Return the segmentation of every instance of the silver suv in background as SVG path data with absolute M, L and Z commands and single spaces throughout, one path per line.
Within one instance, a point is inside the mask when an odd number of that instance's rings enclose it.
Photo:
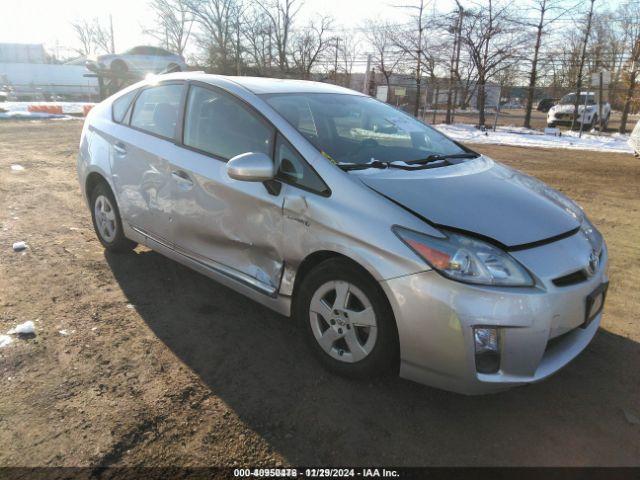
M 341 374 L 360 378 L 396 371 L 403 377 L 459 393 L 484 393 L 542 380 L 563 367 L 585 348 L 598 330 L 607 288 L 607 249 L 602 236 L 573 201 L 540 182 L 475 152 L 391 106 L 351 90 L 321 83 L 261 78 L 216 76 L 193 72 L 158 76 L 130 87 L 93 108 L 83 127 L 78 160 L 79 180 L 99 239 L 110 252 L 130 252 L 141 243 L 301 323 L 312 350 L 326 367 Z
M 158 73 L 166 70 L 175 71 L 182 71 L 187 69 L 187 65 L 184 58 L 180 55 L 172 53 L 162 48 L 150 46 L 137 46 L 120 54 L 109 54 L 87 59 L 86 64 L 87 68 L 92 71 L 110 70 L 117 73 L 124 73 L 129 72 L 142 74 L 147 73 Z
M 590 130 L 594 128 L 606 129 L 610 118 L 611 108 L 609 102 L 603 102 L 602 107 L 602 113 L 600 118 L 599 106 L 597 102 L 597 98 L 594 92 L 582 92 L 578 99 L 578 113 L 575 124 L 578 127 L 581 123 L 584 130 Z M 547 123 L 548 127 L 554 127 L 558 125 L 572 126 L 575 107 L 576 94 L 572 93 L 564 96 L 560 99 L 559 103 L 553 106 L 548 110 L 547 117 Z

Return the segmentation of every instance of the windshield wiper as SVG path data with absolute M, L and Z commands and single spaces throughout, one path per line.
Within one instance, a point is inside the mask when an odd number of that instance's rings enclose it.
M 424 158 L 420 159 L 406 161 L 403 163 L 410 164 L 423 164 L 450 159 L 476 158 L 481 155 L 476 153 L 466 152 L 468 153 L 446 154 L 432 154 Z
M 357 170 L 361 170 L 371 168 L 385 169 L 390 166 L 390 162 L 384 162 L 377 160 L 372 160 L 371 162 L 365 163 L 338 163 L 337 166 L 345 171 Z
M 480 154 L 468 152 L 470 153 L 444 154 L 433 154 L 421 159 L 406 161 L 401 161 L 397 160 L 391 161 L 387 161 L 373 160 L 367 163 L 339 163 L 336 165 L 344 171 L 361 170 L 375 168 L 381 169 L 392 168 L 406 170 L 416 170 L 428 168 L 426 165 L 434 162 L 457 158 L 477 158 Z M 399 165 L 395 162 L 400 162 L 406 164 L 406 165 Z M 415 165 L 418 164 L 421 166 L 412 167 L 407 165 Z

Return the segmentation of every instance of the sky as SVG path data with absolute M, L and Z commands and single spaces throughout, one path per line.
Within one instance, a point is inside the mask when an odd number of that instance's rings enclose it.
M 70 22 L 78 19 L 100 17 L 107 25 L 109 14 L 113 17 L 116 49 L 122 51 L 136 45 L 156 42 L 142 32 L 142 25 L 151 25 L 153 18 L 147 0 L 0 0 L 0 42 L 23 43 L 43 43 L 50 52 L 65 56 L 76 41 Z M 403 21 L 405 13 L 392 5 L 402 3 L 411 3 L 411 0 L 305 0 L 298 21 L 304 24 L 312 16 L 318 14 L 331 14 L 335 19 L 337 25 L 347 28 L 361 27 L 365 19 L 378 17 L 393 21 Z M 439 11 L 453 10 L 455 6 L 454 0 L 432 0 L 431 5 L 435 4 Z M 615 0 L 597 0 L 600 8 L 613 7 L 619 2 Z

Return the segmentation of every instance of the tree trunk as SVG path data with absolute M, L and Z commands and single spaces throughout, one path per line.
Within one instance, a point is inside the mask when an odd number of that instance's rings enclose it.
M 571 128 L 572 130 L 575 126 L 578 115 L 580 99 L 580 93 L 582 86 L 582 76 L 586 55 L 586 51 L 591 28 L 591 24 L 593 15 L 593 9 L 595 0 L 590 0 L 590 10 L 588 16 L 588 21 L 584 39 L 581 57 L 579 67 L 577 80 L 576 85 L 576 96 L 574 106 L 574 110 Z
M 533 104 L 537 75 L 537 69 L 538 59 L 544 23 L 544 15 L 545 11 L 543 6 L 541 10 L 541 14 L 540 23 L 538 24 L 536 41 L 534 51 L 534 55 L 532 63 L 532 68 L 530 74 L 529 85 L 527 95 L 527 102 L 524 123 L 524 128 L 531 128 L 531 119 Z
M 632 71 L 629 81 L 629 86 L 627 90 L 626 95 L 625 102 L 620 122 L 619 133 L 624 134 L 626 133 L 626 125 L 628 120 L 628 116 L 630 111 L 631 102 L 633 98 L 635 92 L 636 82 L 636 73 Z
M 485 82 L 484 73 L 478 75 L 477 94 L 477 107 L 479 111 L 479 127 L 485 126 L 485 105 L 486 101 L 485 96 Z

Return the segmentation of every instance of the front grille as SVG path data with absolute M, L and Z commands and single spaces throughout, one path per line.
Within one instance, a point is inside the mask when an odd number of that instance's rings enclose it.
M 585 270 L 579 270 L 569 274 L 552 280 L 555 286 L 561 287 L 568 286 L 580 283 L 587 280 L 587 276 Z

